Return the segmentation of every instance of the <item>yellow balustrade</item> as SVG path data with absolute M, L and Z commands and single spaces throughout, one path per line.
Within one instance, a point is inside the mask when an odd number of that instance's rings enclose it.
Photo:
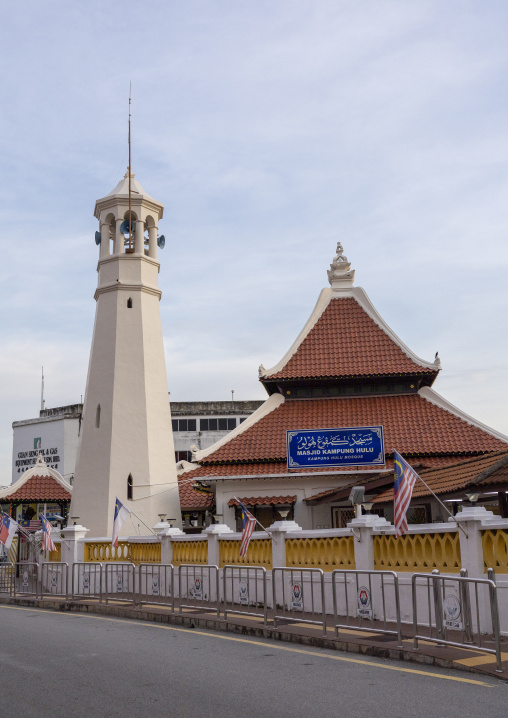
M 218 566 L 222 568 L 225 565 L 239 565 L 260 566 L 268 569 L 272 569 L 272 544 L 271 539 L 251 539 L 245 558 L 240 556 L 241 540 L 219 540 L 219 555 L 220 561 Z
M 482 540 L 483 554 L 485 570 L 488 568 L 493 568 L 499 573 L 508 574 L 508 532 L 503 529 L 489 529 L 482 532 Z
M 178 566 L 182 564 L 207 564 L 208 560 L 208 544 L 207 540 L 201 540 L 197 541 L 172 541 L 173 554 L 172 563 L 174 566 Z
M 459 573 L 461 566 L 461 561 L 459 536 L 458 532 L 427 533 L 423 534 L 406 534 L 398 538 L 393 535 L 386 535 L 374 536 L 374 566 L 376 570 L 391 570 L 399 572 L 431 572 L 435 569 L 447 573 Z
M 146 543 L 140 543 L 124 541 L 120 540 L 117 547 L 112 547 L 111 543 L 105 542 L 85 542 L 84 558 L 85 562 L 113 562 L 128 561 L 135 564 L 146 563 L 161 563 L 161 546 L 160 542 Z
M 331 571 L 342 568 L 347 569 L 355 569 L 354 536 L 345 536 L 341 537 L 301 538 L 286 539 L 286 567 L 320 568 L 324 571 Z
M 61 545 L 62 544 L 59 543 L 55 544 L 57 550 L 48 552 L 48 561 L 51 562 L 61 562 Z

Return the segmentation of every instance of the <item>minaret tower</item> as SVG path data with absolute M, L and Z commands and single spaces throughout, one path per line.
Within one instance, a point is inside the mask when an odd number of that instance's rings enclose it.
M 101 226 L 95 238 L 100 247 L 95 323 L 88 372 L 81 431 L 81 443 L 77 460 L 70 515 L 79 517 L 79 522 L 90 529 L 90 537 L 111 537 L 116 496 L 134 513 L 124 524 L 121 535 L 148 534 L 143 522 L 150 528 L 158 521 L 158 514 L 165 513 L 180 525 L 181 519 L 159 303 L 161 295 L 158 285 L 158 247 L 164 247 L 164 237 L 158 237 L 158 223 L 163 215 L 163 205 L 148 195 L 129 170 L 110 194 L 96 202 L 95 215 Z

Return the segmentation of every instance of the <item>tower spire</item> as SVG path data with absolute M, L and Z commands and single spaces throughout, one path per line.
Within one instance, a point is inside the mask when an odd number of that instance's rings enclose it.
M 132 226 L 131 203 L 131 177 L 132 173 L 131 160 L 131 83 L 130 81 L 129 94 L 129 104 L 128 127 L 128 151 L 129 155 L 128 176 L 129 209 L 128 225 L 129 227 L 129 246 L 132 246 Z

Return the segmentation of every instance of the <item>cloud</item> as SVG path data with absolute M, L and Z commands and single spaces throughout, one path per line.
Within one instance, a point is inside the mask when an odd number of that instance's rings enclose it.
M 504 326 L 508 300 L 505 287 L 508 168 L 506 77 L 508 8 L 496 1 L 487 5 L 393 0 L 352 2 L 283 0 L 277 3 L 195 0 L 186 3 L 147 1 L 142 10 L 131 0 L 61 2 L 28 2 L 10 8 L 0 30 L 6 68 L 0 84 L 2 173 L 0 299 L 2 318 L 1 370 L 0 485 L 10 473 L 11 421 L 37 414 L 41 364 L 47 367 L 48 404 L 74 403 L 83 392 L 94 315 L 97 253 L 93 212 L 95 200 L 111 190 L 125 171 L 129 80 L 133 88 L 133 168 L 148 192 L 166 203 L 161 229 L 168 243 L 161 255 L 161 311 L 170 389 L 177 400 L 238 397 L 263 397 L 256 366 L 277 363 L 311 313 L 339 238 L 356 270 L 356 278 L 389 324 L 418 355 L 431 359 L 438 348 L 444 367 L 436 388 L 460 408 L 508 433 L 502 363 L 508 347 Z

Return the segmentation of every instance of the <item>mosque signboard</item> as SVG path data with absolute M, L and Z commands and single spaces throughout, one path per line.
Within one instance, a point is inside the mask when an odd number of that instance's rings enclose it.
M 383 427 L 379 426 L 294 431 L 290 430 L 286 431 L 287 449 L 287 464 L 289 469 L 299 468 L 320 467 L 325 468 L 348 466 L 377 465 L 383 466 L 385 462 Z

